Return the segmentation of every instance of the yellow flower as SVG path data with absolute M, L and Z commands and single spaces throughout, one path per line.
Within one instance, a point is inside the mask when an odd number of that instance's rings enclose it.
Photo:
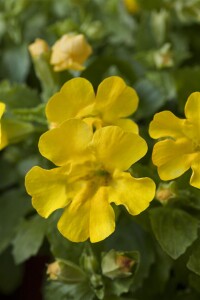
M 0 122 L 2 117 L 2 116 L 5 110 L 5 104 L 1 102 L 0 103 Z M 2 148 L 3 140 L 3 136 L 1 126 L 1 122 L 0 125 L 0 150 Z
M 190 180 L 190 184 L 195 187 L 200 188 L 200 92 L 195 92 L 190 95 L 185 106 L 185 119 L 181 119 L 177 117 L 169 111 L 164 111 L 156 114 L 152 122 L 151 121 L 149 131 L 152 138 L 158 139 L 160 138 L 165 139 L 160 141 L 154 146 L 152 158 L 153 158 L 153 162 L 158 168 L 159 177 L 163 180 L 170 180 L 180 176 L 190 168 L 192 168 L 192 175 Z
M 125 130 L 135 133 L 138 133 L 138 127 L 131 119 L 124 119 L 133 113 L 137 109 L 138 103 L 138 97 L 134 89 L 126 85 L 124 81 L 119 77 L 115 76 L 112 76 L 102 81 L 98 88 L 96 96 L 94 90 L 90 82 L 83 78 L 74 78 L 65 83 L 59 92 L 52 97 L 47 104 L 46 111 L 47 118 L 50 124 L 57 126 L 68 119 L 75 118 L 79 118 L 83 120 L 94 128 L 96 129 L 108 125 L 115 125 L 119 126 Z
M 34 43 L 30 44 L 28 48 L 30 53 L 33 58 L 36 57 L 38 57 L 44 53 L 49 52 L 49 47 L 45 40 L 44 40 L 37 38 Z
M 51 57 L 50 62 L 54 67 L 54 71 L 62 71 L 67 69 L 76 70 L 83 70 L 84 68 L 83 64 L 91 54 L 92 52 L 92 48 L 87 42 L 84 36 L 85 35 L 79 34 L 78 35 L 72 34 L 65 34 L 53 45 L 52 49 L 52 53 Z
M 139 5 L 137 0 L 124 0 L 124 4 L 126 8 L 128 11 L 129 12 L 133 14 L 137 13 L 140 9 Z
M 111 205 L 112 202 L 118 205 L 124 205 L 130 214 L 134 215 L 138 214 L 147 208 L 155 193 L 155 183 L 149 178 L 133 178 L 129 173 L 125 172 L 130 166 L 144 156 L 147 150 L 146 142 L 139 135 L 123 131 L 120 127 L 114 126 L 108 126 L 95 131 L 93 135 L 92 128 L 82 121 L 76 119 L 72 119 L 65 122 L 59 127 L 50 130 L 42 135 L 39 142 L 39 149 L 42 155 L 50 160 L 59 167 L 49 170 L 45 170 L 37 166 L 32 168 L 26 176 L 25 184 L 27 191 L 32 197 L 32 203 L 34 207 L 40 215 L 46 218 L 54 211 L 60 208 L 64 208 L 64 211 L 58 223 L 58 228 L 62 235 L 72 241 L 77 242 L 86 241 L 89 237 L 92 242 L 97 242 L 103 240 L 115 231 L 115 218 L 113 209 Z

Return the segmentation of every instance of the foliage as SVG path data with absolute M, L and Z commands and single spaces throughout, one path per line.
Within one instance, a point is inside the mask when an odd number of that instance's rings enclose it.
M 44 0 L 40 1 L 22 0 L 0 0 L 0 101 L 6 104 L 6 111 L 1 121 L 2 136 L 7 133 L 8 141 L 0 153 L 0 293 L 5 296 L 10 294 L 17 300 L 15 292 L 23 282 L 24 269 L 32 258 L 46 257 L 41 267 L 44 275 L 40 284 L 43 294 L 43 299 L 71 300 L 86 299 L 120 300 L 187 299 L 194 300 L 200 298 L 200 261 L 199 257 L 200 245 L 199 227 L 200 213 L 200 190 L 188 184 L 192 174 L 190 170 L 164 187 L 151 158 L 154 142 L 147 131 L 155 113 L 165 110 L 171 110 L 177 117 L 184 118 L 184 107 L 189 94 L 200 90 L 200 43 L 199 39 L 200 19 L 200 1 L 166 0 L 137 0 L 137 9 L 129 11 L 124 0 L 58 0 Z M 25 192 L 24 181 L 26 173 L 35 165 L 48 169 L 52 168 L 52 163 L 41 156 L 38 150 L 38 142 L 41 135 L 48 130 L 48 121 L 45 115 L 46 102 L 66 82 L 75 77 L 82 77 L 90 81 L 96 91 L 99 84 L 106 78 L 113 75 L 121 77 L 127 85 L 135 89 L 139 98 L 139 107 L 130 118 L 138 123 L 140 135 L 147 141 L 148 151 L 144 158 L 129 168 L 130 174 L 136 178 L 149 177 L 157 184 L 156 196 L 148 208 L 137 216 L 132 216 L 121 206 L 112 205 L 116 218 L 116 230 L 111 236 L 97 243 L 84 242 L 74 243 L 63 237 L 56 228 L 63 209 L 55 211 L 48 219 L 41 218 L 32 206 L 30 196 Z M 50 63 L 49 53 L 35 58 L 29 54 L 28 47 L 37 38 L 44 39 L 50 48 L 63 34 L 83 34 L 94 51 L 84 63 L 85 70 L 79 71 L 69 69 L 55 73 Z M 58 262 L 58 273 L 50 273 L 48 281 L 46 276 L 47 264 Z

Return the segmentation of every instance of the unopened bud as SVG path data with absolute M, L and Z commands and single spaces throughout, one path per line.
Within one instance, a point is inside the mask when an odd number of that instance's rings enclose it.
M 52 47 L 52 53 L 51 57 L 50 62 L 53 65 L 54 71 L 58 72 L 61 71 L 69 69 L 74 70 L 83 70 L 84 68 L 83 64 L 86 60 L 91 54 L 92 52 L 92 48 L 87 42 L 84 35 L 80 34 L 76 35 L 77 34 L 64 34 Z
M 40 56 L 44 53 L 45 53 L 49 52 L 49 48 L 48 44 L 44 40 L 37 38 L 34 43 L 30 44 L 28 48 L 30 53 L 33 58 L 35 57 L 39 57 Z
M 57 280 L 60 275 L 61 271 L 59 264 L 56 260 L 55 262 L 48 265 L 46 274 L 49 275 L 49 279 L 53 280 Z
M 131 276 L 136 268 L 135 268 L 138 264 L 139 257 L 137 252 L 118 252 L 114 250 L 112 250 L 107 253 L 106 253 L 102 259 L 102 271 L 104 275 L 112 279 L 119 278 L 125 278 Z
M 84 273 L 80 267 L 69 261 L 61 260 L 59 259 L 53 263 L 48 265 L 47 270 L 47 274 L 49 275 L 49 279 L 51 280 L 55 280 L 71 284 L 73 283 L 77 283 L 85 281 L 86 277 L 85 273 Z
M 175 182 L 171 181 L 173 182 L 167 183 L 161 183 L 158 188 L 156 192 L 156 199 L 161 203 L 165 205 L 166 204 L 167 204 L 170 198 L 174 198 L 176 196 L 175 189 Z
M 124 4 L 128 12 L 132 14 L 136 14 L 140 9 L 139 5 L 137 0 L 124 0 Z

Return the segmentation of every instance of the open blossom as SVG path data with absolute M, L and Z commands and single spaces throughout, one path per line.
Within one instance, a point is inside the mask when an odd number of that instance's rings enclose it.
M 158 168 L 159 177 L 163 180 L 170 180 L 179 177 L 189 169 L 192 168 L 192 175 L 190 179 L 190 184 L 195 187 L 200 188 L 200 92 L 195 92 L 190 95 L 185 106 L 185 119 L 178 118 L 171 111 L 164 111 L 156 114 L 152 122 L 151 121 L 149 131 L 152 138 L 158 139 L 163 138 L 154 147 L 152 156 L 153 162 Z
M 135 215 L 140 213 L 148 207 L 155 194 L 155 183 L 149 178 L 133 178 L 126 170 L 134 163 L 144 156 L 147 150 L 146 142 L 137 134 L 123 131 L 120 127 L 114 126 L 109 126 L 96 130 L 94 134 L 91 127 L 83 121 L 76 119 L 72 119 L 62 123 L 62 125 L 47 132 L 42 135 L 39 142 L 39 149 L 42 155 L 50 160 L 58 167 L 50 170 L 45 170 L 39 167 L 34 167 L 28 172 L 25 183 L 27 191 L 32 197 L 32 203 L 34 207 L 40 215 L 46 218 L 54 211 L 60 208 L 64 208 L 63 213 L 58 223 L 58 228 L 62 235 L 72 241 L 77 242 L 86 241 L 89 237 L 92 242 L 97 242 L 103 240 L 115 231 L 115 217 L 113 207 L 109 204 L 124 205 L 130 214 Z
M 84 68 L 83 64 L 91 54 L 92 53 L 92 49 L 91 47 L 86 40 L 84 36 L 85 35 L 80 34 L 76 35 L 77 34 L 64 34 L 52 47 L 52 52 L 50 60 L 50 62 L 53 66 L 54 67 L 54 71 L 60 71 L 68 69 L 75 70 L 83 70 Z
M 60 91 L 51 98 L 47 104 L 46 111 L 47 118 L 50 124 L 56 126 L 69 119 L 74 118 L 78 118 L 83 120 L 94 128 L 97 129 L 109 125 L 116 125 L 122 128 L 126 131 L 129 131 L 134 133 L 138 133 L 138 127 L 135 122 L 125 117 L 127 117 L 136 111 L 138 104 L 138 97 L 134 89 L 126 85 L 124 81 L 119 77 L 115 76 L 111 76 L 102 81 L 97 90 L 97 93 L 95 94 L 92 84 L 87 80 L 83 78 L 75 78 L 68 81 L 64 84 Z

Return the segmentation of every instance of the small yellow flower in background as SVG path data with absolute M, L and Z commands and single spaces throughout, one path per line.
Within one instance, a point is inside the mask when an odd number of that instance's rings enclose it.
M 79 34 L 78 35 L 72 34 L 66 34 L 61 37 L 52 47 L 52 52 L 50 60 L 50 62 L 53 66 L 54 67 L 54 71 L 58 71 L 57 72 L 69 69 L 74 70 L 83 70 L 84 68 L 83 64 L 91 54 L 92 52 L 92 48 L 87 42 L 84 36 L 85 35 Z
M 49 47 L 45 40 L 44 40 L 37 38 L 34 43 L 30 44 L 28 48 L 30 53 L 33 58 L 36 57 L 38 57 L 44 53 L 50 52 L 49 51 Z
M 37 166 L 32 168 L 28 173 L 26 177 L 25 183 L 27 191 L 32 197 L 32 203 L 34 207 L 40 215 L 46 218 L 54 211 L 60 208 L 64 208 L 64 211 L 58 223 L 58 228 L 62 235 L 74 242 L 81 242 L 90 238 L 91 242 L 99 242 L 112 234 L 115 229 L 115 215 L 111 203 L 125 206 L 129 213 L 136 216 L 148 207 L 155 194 L 155 183 L 149 178 L 133 178 L 129 173 L 125 172 L 130 166 L 144 156 L 147 150 L 146 142 L 137 134 L 123 131 L 120 127 L 114 126 L 109 126 L 96 130 L 94 135 L 91 127 L 83 121 L 76 119 L 72 119 L 63 123 L 58 127 L 50 130 L 42 135 L 39 142 L 39 149 L 42 155 L 50 160 L 59 167 L 49 170 L 45 170 Z
M 65 83 L 59 92 L 52 97 L 47 104 L 46 111 L 47 118 L 50 124 L 57 126 L 68 119 L 75 118 L 80 118 L 92 126 L 96 129 L 109 125 L 116 125 L 122 128 L 126 131 L 129 131 L 134 133 L 138 133 L 138 127 L 136 123 L 126 117 L 130 115 L 136 111 L 138 104 L 138 97 L 134 89 L 126 85 L 124 81 L 119 77 L 115 76 L 111 76 L 102 81 L 98 88 L 96 95 L 90 82 L 83 78 L 74 78 Z
M 57 280 L 61 272 L 61 270 L 58 262 L 56 260 L 55 262 L 48 265 L 46 274 L 49 275 L 49 279 L 53 280 Z
M 137 13 L 140 9 L 139 5 L 137 0 L 124 0 L 124 4 L 126 8 L 128 11 L 129 12 L 133 14 Z
M 157 139 L 165 139 L 158 142 L 154 147 L 152 156 L 153 162 L 158 168 L 159 177 L 163 180 L 170 180 L 179 177 L 189 169 L 192 168 L 192 175 L 190 179 L 190 184 L 195 187 L 200 188 L 200 92 L 195 92 L 190 95 L 185 106 L 185 119 L 181 119 L 177 117 L 170 111 L 164 111 L 156 114 L 153 120 L 150 124 L 149 132 L 151 137 Z
M 2 117 L 2 116 L 5 110 L 5 104 L 1 102 L 0 103 L 0 122 Z M 4 138 L 3 137 L 1 126 L 1 122 L 0 124 L 0 150 L 2 148 L 1 145 L 2 146 L 4 142 L 3 141 Z

